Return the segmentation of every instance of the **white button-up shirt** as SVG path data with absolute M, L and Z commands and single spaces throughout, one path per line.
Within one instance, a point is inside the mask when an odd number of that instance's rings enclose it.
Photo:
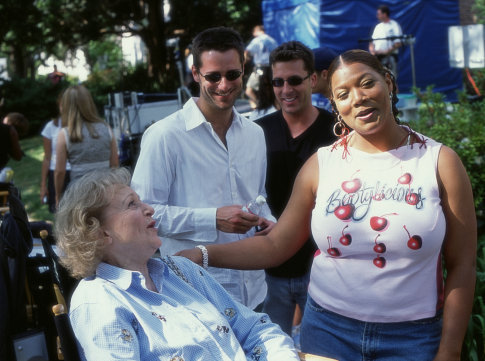
M 157 222 L 158 233 L 162 240 L 161 255 L 170 255 L 187 248 L 192 248 L 200 244 L 227 243 L 254 235 L 254 228 L 243 235 L 222 232 L 216 229 L 216 211 L 219 207 L 231 205 L 243 205 L 260 195 L 265 196 L 266 158 L 266 146 L 262 129 L 242 116 L 234 109 L 232 123 L 226 134 L 227 148 L 219 138 L 196 104 L 196 99 L 190 99 L 181 110 L 154 124 L 145 131 L 141 144 L 141 149 L 132 180 L 132 186 L 143 201 L 151 205 L 155 210 L 154 218 Z M 210 272 L 235 299 L 251 308 L 255 307 L 265 299 L 266 287 L 264 271 L 246 271 L 210 268 Z M 269 208 L 265 205 L 261 216 L 273 221 Z

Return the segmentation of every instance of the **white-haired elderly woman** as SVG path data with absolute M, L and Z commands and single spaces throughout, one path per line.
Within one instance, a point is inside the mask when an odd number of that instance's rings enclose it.
M 222 287 L 202 268 L 182 257 L 164 258 L 152 258 L 161 244 L 152 216 L 154 211 L 151 206 L 141 202 L 137 194 L 129 187 L 130 175 L 125 168 L 92 171 L 73 183 L 61 200 L 55 223 L 57 243 L 62 252 L 61 261 L 74 277 L 82 279 L 73 294 L 70 305 L 70 317 L 82 360 L 219 360 L 299 360 L 291 339 L 264 314 L 257 313 L 234 301 Z

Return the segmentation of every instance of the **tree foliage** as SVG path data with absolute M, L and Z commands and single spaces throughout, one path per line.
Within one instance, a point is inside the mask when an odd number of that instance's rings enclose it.
M 166 39 L 177 36 L 181 39 L 181 44 L 184 48 L 197 33 L 206 28 L 221 25 L 230 26 L 241 32 L 245 38 L 249 39 L 252 26 L 261 22 L 260 0 L 171 0 L 171 14 L 164 14 L 164 0 L 105 0 L 101 1 L 79 0 L 3 0 L 0 4 L 0 39 L 1 49 L 11 60 L 12 72 L 21 78 L 35 74 L 35 64 L 51 55 L 63 58 L 66 52 L 87 44 L 91 41 L 97 41 L 114 34 L 129 33 L 140 36 L 147 48 L 149 74 L 161 82 L 171 59 L 172 51 L 167 51 Z M 170 15 L 170 22 L 165 22 L 165 15 Z

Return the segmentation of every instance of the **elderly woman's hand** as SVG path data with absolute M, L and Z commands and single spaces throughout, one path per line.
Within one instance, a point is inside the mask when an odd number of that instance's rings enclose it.
M 193 249 L 188 249 L 180 251 L 175 254 L 175 256 L 182 256 L 201 266 L 203 266 L 203 256 L 201 250 L 197 248 L 191 248 Z

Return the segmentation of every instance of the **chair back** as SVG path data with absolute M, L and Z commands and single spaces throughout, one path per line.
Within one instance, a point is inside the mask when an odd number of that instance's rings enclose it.
M 64 304 L 56 304 L 52 309 L 54 315 L 54 319 L 56 327 L 58 334 L 58 359 L 66 361 L 80 361 L 79 352 L 77 346 L 76 339 L 68 316 L 65 311 Z

